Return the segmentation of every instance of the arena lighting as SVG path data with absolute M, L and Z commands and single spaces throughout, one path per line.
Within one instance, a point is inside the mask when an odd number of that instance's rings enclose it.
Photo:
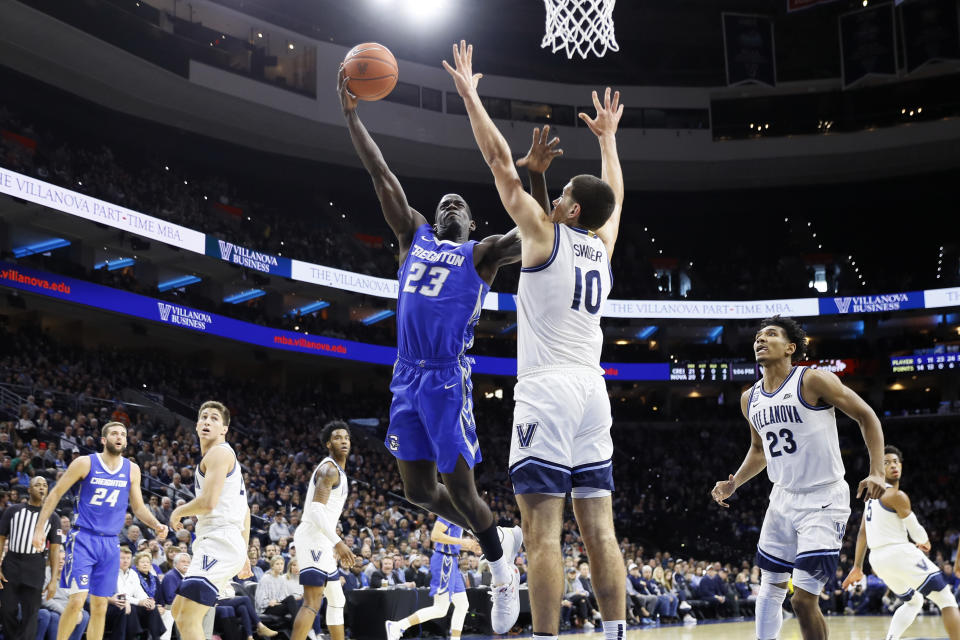
M 16 258 L 21 258 L 40 253 L 45 253 L 57 249 L 70 246 L 71 242 L 62 238 L 52 238 L 50 239 L 13 248 L 13 253 Z
M 252 289 L 240 292 L 224 297 L 223 302 L 231 304 L 237 304 L 258 298 L 266 294 L 265 290 L 259 289 Z
M 437 18 L 446 7 L 446 0 L 402 0 L 403 9 L 410 17 L 418 21 L 423 21 L 432 18 Z
M 368 326 L 391 317 L 396 314 L 393 310 L 387 309 L 375 313 L 365 318 L 361 321 L 363 325 Z
M 658 330 L 658 326 L 653 325 L 644 327 L 636 333 L 636 338 L 643 340 L 646 340 L 653 336 Z
M 201 282 L 201 278 L 194 275 L 187 275 L 171 279 L 157 284 L 158 291 L 163 292 L 184 287 Z
M 94 269 L 97 270 L 101 269 L 105 267 L 109 271 L 113 271 L 132 266 L 136 263 L 133 258 L 122 258 L 112 261 L 106 260 L 94 265 Z
M 713 328 L 708 336 L 711 341 L 715 341 L 722 335 L 723 331 L 723 326 L 718 326 Z
M 298 308 L 294 308 L 285 314 L 287 316 L 292 317 L 298 314 L 302 316 L 321 310 L 330 306 L 330 302 L 318 300 Z
M 499 332 L 500 335 L 504 335 L 513 332 L 517 327 L 517 323 L 513 323 Z

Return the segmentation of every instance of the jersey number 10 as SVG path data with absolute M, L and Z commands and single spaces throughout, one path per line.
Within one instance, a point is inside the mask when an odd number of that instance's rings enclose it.
M 584 309 L 591 314 L 597 314 L 600 309 L 602 297 L 602 290 L 601 275 L 598 270 L 592 270 L 587 272 L 584 279 L 581 267 L 575 267 L 575 287 L 573 301 L 571 305 L 571 309 L 576 310 L 580 310 L 582 295 Z

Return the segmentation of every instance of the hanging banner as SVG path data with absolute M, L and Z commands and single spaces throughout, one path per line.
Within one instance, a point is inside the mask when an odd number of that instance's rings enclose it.
M 844 14 L 839 17 L 842 80 L 844 88 L 849 88 L 870 77 L 894 77 L 897 72 L 893 4 L 885 4 Z
M 735 86 L 745 84 L 763 84 L 771 87 L 776 85 L 776 69 L 773 21 L 770 17 L 724 12 L 722 16 L 722 20 L 727 86 Z

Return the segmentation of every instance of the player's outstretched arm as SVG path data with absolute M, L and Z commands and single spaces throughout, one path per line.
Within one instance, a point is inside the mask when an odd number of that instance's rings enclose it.
M 867 547 L 866 534 L 866 512 L 864 512 L 860 525 L 857 537 L 855 549 L 854 565 L 851 571 L 842 583 L 842 588 L 846 589 L 849 585 L 862 579 L 863 575 L 862 569 L 865 559 Z
M 371 176 L 385 219 L 398 239 L 401 257 L 405 254 L 410 245 L 413 234 L 418 227 L 427 221 L 419 212 L 410 207 L 399 181 L 387 165 L 380 150 L 361 121 L 357 113 L 358 99 L 350 94 L 347 88 L 347 80 L 342 65 L 338 74 L 338 93 L 353 145 L 365 168 Z
M 175 531 L 182 529 L 182 519 L 191 516 L 205 515 L 211 512 L 216 506 L 221 496 L 227 475 L 235 463 L 235 459 L 228 449 L 221 447 L 212 447 L 204 457 L 202 461 L 206 469 L 204 473 L 205 480 L 202 493 L 190 501 L 174 509 L 170 517 L 170 527 Z
M 592 91 L 592 98 L 597 114 L 593 119 L 586 113 L 577 114 L 598 138 L 601 149 L 602 163 L 601 179 L 614 190 L 616 205 L 609 219 L 596 233 L 604 243 L 609 256 L 612 255 L 618 234 L 625 190 L 621 165 L 619 159 L 616 141 L 616 133 L 624 108 L 620 101 L 620 92 L 614 92 L 611 99 L 611 90 L 608 86 L 605 91 L 603 105 L 600 101 L 596 91 Z
M 472 73 L 472 57 L 473 47 L 462 40 L 459 45 L 453 44 L 453 56 L 455 67 L 443 60 L 443 66 L 454 79 L 458 93 L 463 98 L 475 137 L 484 159 L 492 171 L 501 200 L 508 213 L 517 225 L 524 242 L 524 261 L 533 264 L 545 256 L 537 255 L 544 249 L 548 256 L 553 244 L 553 224 L 542 215 L 542 208 L 532 196 L 525 192 L 513 162 L 511 152 L 506 141 L 484 109 L 476 89 L 477 83 L 483 75 Z
M 356 563 L 356 558 L 349 547 L 342 540 L 336 532 L 337 523 L 335 519 L 331 519 L 322 507 L 328 502 L 332 489 L 340 480 L 339 471 L 335 465 L 329 461 L 322 465 L 317 476 L 313 500 L 304 510 L 303 519 L 312 523 L 334 546 L 334 554 L 342 567 L 348 569 Z
M 44 502 L 33 533 L 32 543 L 35 549 L 42 551 L 45 545 L 44 526 L 49 520 L 63 496 L 74 484 L 86 477 L 90 470 L 90 456 L 80 456 L 71 463 L 64 474 L 50 490 Z
M 129 502 L 134 515 L 142 522 L 151 528 L 155 532 L 157 537 L 161 542 L 166 538 L 168 529 L 167 526 L 159 521 L 144 503 L 141 490 L 141 472 L 138 464 L 131 463 L 130 468 L 130 485 Z
M 729 506 L 725 501 L 741 486 L 758 474 L 766 467 L 766 461 L 763 451 L 762 441 L 750 422 L 748 412 L 750 397 L 750 390 L 746 390 L 741 397 L 741 407 L 743 415 L 747 419 L 751 437 L 751 444 L 743 461 L 735 474 L 730 474 L 727 480 L 717 482 L 711 493 L 712 498 L 722 507 L 728 508 Z
M 552 208 L 548 193 L 545 174 L 553 159 L 563 154 L 563 150 L 558 147 L 560 141 L 558 137 L 549 138 L 550 125 L 545 125 L 542 130 L 538 128 L 533 128 L 533 138 L 531 146 L 526 155 L 516 161 L 517 167 L 525 167 L 528 171 L 531 195 L 540 205 L 546 215 L 550 214 Z
M 872 408 L 856 393 L 844 385 L 834 373 L 818 369 L 808 369 L 804 375 L 802 392 L 807 402 L 813 404 L 823 401 L 833 405 L 859 424 L 870 457 L 870 471 L 868 476 L 858 484 L 857 498 L 879 499 L 885 490 L 883 463 L 884 438 L 881 423 Z

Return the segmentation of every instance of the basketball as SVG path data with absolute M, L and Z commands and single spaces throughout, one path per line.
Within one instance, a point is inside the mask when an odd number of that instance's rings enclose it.
M 380 100 L 392 91 L 398 81 L 398 67 L 394 55 L 383 45 L 376 43 L 364 43 L 356 46 L 350 50 L 344 60 L 344 74 L 348 79 L 348 88 L 349 92 L 360 99 L 370 101 Z

